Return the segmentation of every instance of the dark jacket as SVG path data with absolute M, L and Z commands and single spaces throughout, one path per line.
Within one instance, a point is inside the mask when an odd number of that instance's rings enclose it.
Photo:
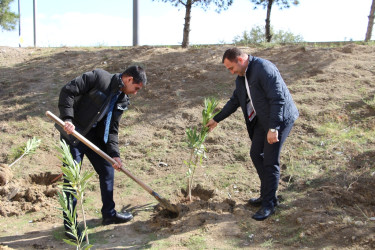
M 230 99 L 223 108 L 213 119 L 218 123 L 236 111 L 239 106 L 241 107 L 246 122 L 247 128 L 250 138 L 252 138 L 253 130 L 256 122 L 259 122 L 265 131 L 267 131 L 271 128 L 279 129 L 282 124 L 286 125 L 292 123 L 298 118 L 299 114 L 297 108 L 294 103 L 291 95 L 287 87 L 278 70 L 274 64 L 267 60 L 249 55 L 249 64 L 246 72 L 251 96 L 254 107 L 256 111 L 256 118 L 253 119 L 251 123 L 248 119 L 246 104 L 247 94 L 245 83 L 245 78 L 240 76 L 236 77 L 236 87 L 231 98 Z
M 61 89 L 58 105 L 60 113 L 60 118 L 65 121 L 70 121 L 75 125 L 76 131 L 85 136 L 96 123 L 98 135 L 104 137 L 104 131 L 106 115 L 98 122 L 98 120 L 102 115 L 110 101 L 113 95 L 118 93 L 123 84 L 120 78 L 120 74 L 112 74 L 101 69 L 96 69 L 90 72 L 87 72 L 71 81 Z M 121 92 L 113 110 L 109 132 L 108 141 L 106 145 L 107 149 L 107 154 L 113 157 L 120 157 L 118 146 L 118 131 L 120 119 L 123 112 L 129 104 L 129 97 L 125 94 Z M 71 135 L 67 135 L 62 129 L 59 129 L 64 138 L 74 145 L 80 142 Z

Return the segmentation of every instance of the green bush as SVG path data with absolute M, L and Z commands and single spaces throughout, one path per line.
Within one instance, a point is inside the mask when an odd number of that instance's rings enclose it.
M 255 44 L 259 44 L 266 43 L 265 28 L 260 26 L 254 26 L 249 32 L 245 31 L 244 31 L 242 35 L 239 35 L 234 38 L 233 41 L 234 44 L 242 45 Z M 274 32 L 273 27 L 271 27 L 271 31 L 272 37 L 271 43 L 292 43 L 303 42 L 303 38 L 302 36 L 293 34 L 292 32 L 280 30 Z

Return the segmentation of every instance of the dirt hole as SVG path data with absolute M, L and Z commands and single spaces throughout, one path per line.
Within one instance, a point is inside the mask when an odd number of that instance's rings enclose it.
M 194 188 L 193 188 L 191 192 L 193 197 L 198 197 L 200 200 L 207 201 L 215 196 L 215 190 L 209 190 L 205 189 L 199 184 Z M 181 191 L 184 196 L 187 197 L 188 195 L 186 190 L 182 189 Z
M 159 214 L 162 217 L 168 219 L 173 219 L 178 218 L 180 213 L 179 212 L 175 212 L 165 209 L 164 209 L 160 211 Z
M 57 178 L 58 178 L 59 174 L 53 174 L 50 172 L 41 172 L 43 173 L 35 174 L 31 174 L 29 175 L 31 182 L 32 183 L 40 185 L 51 185 L 53 181 Z

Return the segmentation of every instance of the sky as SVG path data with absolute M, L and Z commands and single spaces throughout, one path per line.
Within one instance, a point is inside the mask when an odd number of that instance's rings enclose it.
M 83 46 L 133 46 L 133 0 L 36 0 L 36 47 Z M 366 32 L 372 0 L 300 0 L 300 4 L 289 8 L 280 10 L 276 5 L 272 7 L 271 24 L 275 30 L 289 31 L 296 35 L 301 35 L 306 42 L 345 41 L 357 41 L 364 40 Z M 234 0 L 232 6 L 218 14 L 213 6 L 206 11 L 197 6 L 192 8 L 191 19 L 190 44 L 213 44 L 232 43 L 234 38 L 242 35 L 244 31 L 249 31 L 255 26 L 265 26 L 266 10 L 260 6 L 254 10 L 255 5 L 249 0 Z M 163 3 L 162 1 L 138 0 L 138 15 L 139 19 L 138 40 L 138 45 L 178 45 L 182 43 L 185 12 L 184 6 L 175 7 L 170 3 Z M 33 0 L 20 0 L 21 16 L 21 42 L 22 47 L 34 46 L 33 14 Z M 18 47 L 20 42 L 18 24 L 15 31 L 0 31 L 0 46 Z M 18 13 L 18 0 L 14 0 L 11 4 L 11 11 Z

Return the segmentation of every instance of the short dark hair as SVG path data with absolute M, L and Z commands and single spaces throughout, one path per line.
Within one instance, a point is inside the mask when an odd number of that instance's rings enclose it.
M 143 86 L 146 86 L 147 82 L 147 77 L 145 71 L 142 67 L 137 65 L 134 65 L 129 67 L 121 74 L 123 75 L 133 77 L 133 80 L 135 84 L 143 83 Z
M 224 54 L 222 59 L 222 63 L 224 63 L 225 58 L 226 59 L 230 61 L 231 62 L 237 62 L 238 60 L 237 58 L 243 54 L 243 52 L 239 49 L 235 47 L 233 48 L 227 49 Z

